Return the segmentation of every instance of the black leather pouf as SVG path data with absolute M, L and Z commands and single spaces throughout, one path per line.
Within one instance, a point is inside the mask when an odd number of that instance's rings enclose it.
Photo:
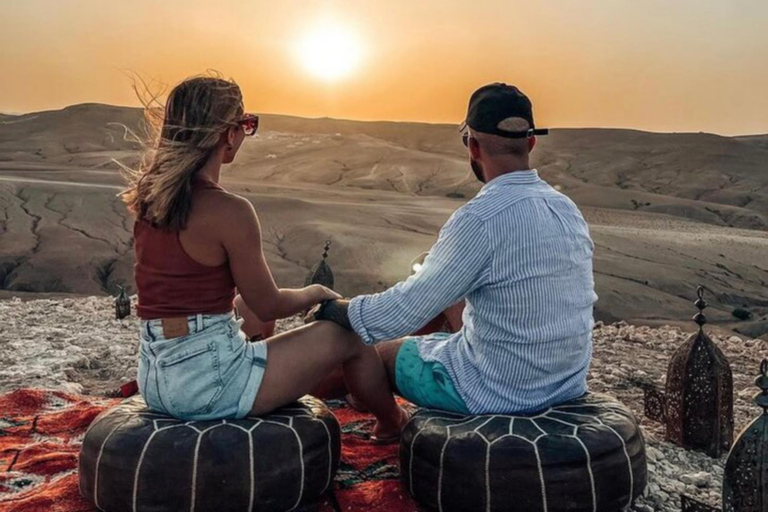
M 305 397 L 295 404 L 263 417 L 250 417 L 242 420 L 182 421 L 150 411 L 138 395 L 99 415 L 85 433 L 79 461 L 80 490 L 83 496 L 105 512 L 136 511 L 268 511 L 311 510 L 325 491 L 330 488 L 340 460 L 340 427 L 332 413 L 321 401 L 311 397 Z
M 467 416 L 432 410 L 419 410 L 405 428 L 400 445 L 401 470 L 405 485 L 416 500 L 427 508 L 443 512 L 462 511 L 541 511 L 545 512 L 578 511 L 616 512 L 629 505 L 645 489 L 647 472 L 644 440 L 633 414 L 623 405 L 604 395 L 588 394 L 581 398 L 532 415 L 493 415 Z

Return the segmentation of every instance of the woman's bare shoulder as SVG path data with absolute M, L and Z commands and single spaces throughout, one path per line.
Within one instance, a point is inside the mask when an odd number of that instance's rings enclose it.
M 241 196 L 222 190 L 210 190 L 199 191 L 199 198 L 193 208 L 193 217 L 197 216 L 202 220 L 210 227 L 219 226 L 226 229 L 231 229 L 231 225 L 235 222 L 240 223 L 248 223 L 256 219 L 256 213 L 254 208 L 249 200 Z
M 202 201 L 200 201 L 205 208 L 213 212 L 217 212 L 223 215 L 235 213 L 255 212 L 254 208 L 249 200 L 243 197 L 225 190 L 208 189 L 210 190 L 200 191 Z

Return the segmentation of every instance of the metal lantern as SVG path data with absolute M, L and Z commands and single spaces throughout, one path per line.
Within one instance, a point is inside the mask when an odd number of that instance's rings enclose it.
M 730 448 L 733 438 L 733 385 L 731 368 L 725 356 L 702 328 L 708 322 L 703 312 L 707 305 L 703 298 L 704 289 L 700 285 L 697 290 L 698 299 L 694 305 L 700 310 L 693 318 L 700 330 L 694 334 L 677 349 L 670 360 L 664 393 L 651 386 L 645 388 L 645 412 L 648 417 L 666 423 L 666 439 L 687 449 L 702 451 L 713 457 L 719 457 Z
M 308 286 L 312 284 L 319 284 L 333 290 L 334 284 L 334 275 L 326 261 L 332 240 L 326 240 L 324 250 L 321 261 L 312 267 L 305 281 L 305 286 Z
M 120 320 L 127 317 L 131 315 L 131 304 L 130 299 L 124 287 L 119 286 L 120 292 L 118 296 L 115 301 L 115 305 L 116 319 Z
M 760 366 L 760 374 L 754 382 L 761 391 L 755 395 L 754 402 L 763 409 L 762 415 L 757 418 L 740 433 L 726 461 L 723 485 L 723 509 L 727 512 L 768 512 L 768 359 L 764 359 Z

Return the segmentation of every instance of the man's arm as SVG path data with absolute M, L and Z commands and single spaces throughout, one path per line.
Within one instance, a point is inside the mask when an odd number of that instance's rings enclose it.
M 396 339 L 414 332 L 443 310 L 457 302 L 486 281 L 490 272 L 491 248 L 485 224 L 475 215 L 458 210 L 449 220 L 441 231 L 437 242 L 431 250 L 420 270 L 406 280 L 381 293 L 356 297 L 347 304 L 342 301 L 332 301 L 330 306 L 325 308 L 325 316 L 348 317 L 348 323 L 366 344 Z

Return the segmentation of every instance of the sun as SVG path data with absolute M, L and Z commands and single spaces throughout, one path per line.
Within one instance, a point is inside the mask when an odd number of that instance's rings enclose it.
M 359 64 L 361 55 L 361 49 L 359 41 L 350 32 L 339 26 L 330 24 L 326 24 L 307 33 L 298 46 L 298 55 L 304 67 L 315 76 L 326 81 L 335 81 L 347 76 L 355 70 Z

